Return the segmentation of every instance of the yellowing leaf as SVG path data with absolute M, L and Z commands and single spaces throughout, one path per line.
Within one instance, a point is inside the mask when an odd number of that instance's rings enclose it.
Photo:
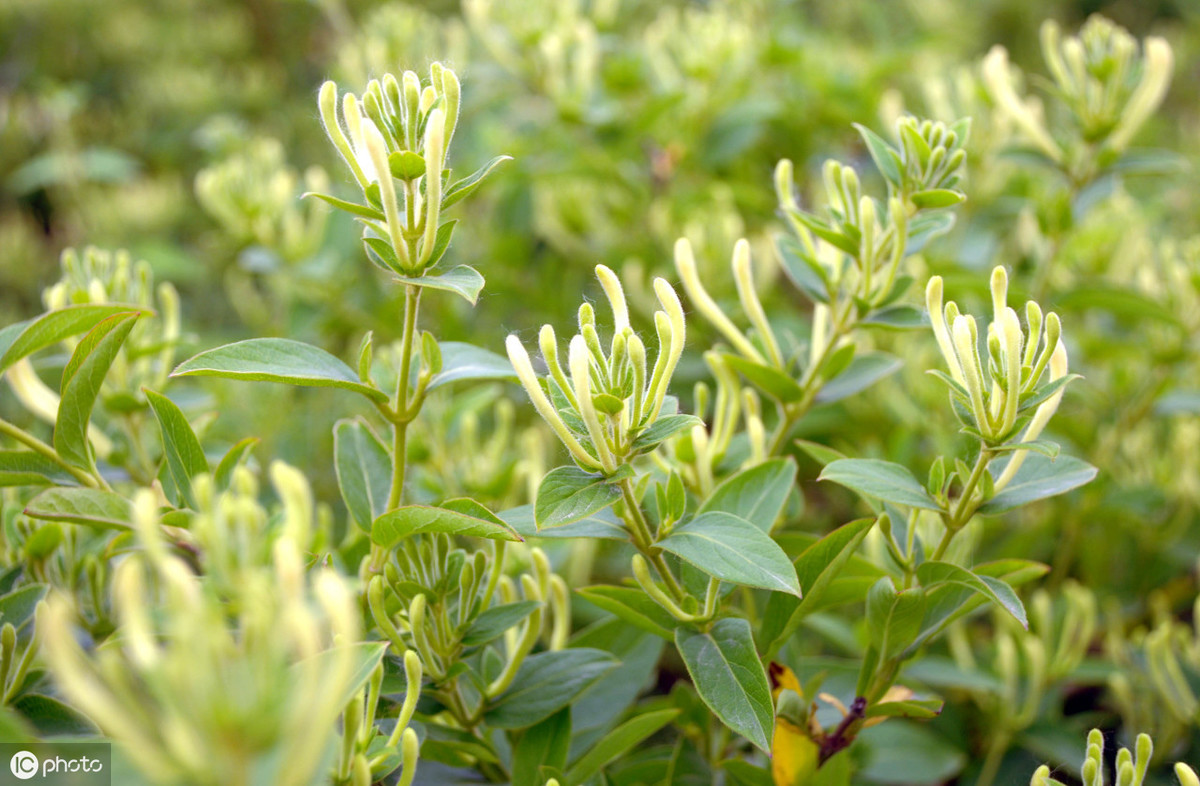
M 809 783 L 818 768 L 819 750 L 817 743 L 807 736 L 801 728 L 784 718 L 777 718 L 772 742 L 771 771 L 775 786 L 804 786 Z

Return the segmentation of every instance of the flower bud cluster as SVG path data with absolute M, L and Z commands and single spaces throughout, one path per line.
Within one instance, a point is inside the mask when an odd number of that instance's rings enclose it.
M 585 302 L 578 311 L 579 332 L 569 342 L 566 370 L 560 362 L 558 340 L 552 326 L 544 325 L 539 335 L 539 345 L 550 374 L 542 382 L 533 368 L 530 358 L 517 335 L 507 337 L 507 352 L 520 381 L 540 415 L 546 420 L 580 467 L 610 475 L 616 472 L 627 460 L 654 447 L 670 433 L 656 434 L 651 430 L 666 408 L 668 387 L 683 350 L 686 329 L 683 308 L 672 286 L 660 277 L 652 283 L 661 309 L 653 314 L 659 345 L 653 367 L 649 367 L 647 349 L 641 338 L 632 330 L 624 290 L 616 274 L 601 264 L 595 269 L 613 314 L 614 330 L 606 351 L 600 339 L 593 307 Z
M 201 205 L 238 244 L 256 245 L 273 253 L 285 262 L 297 262 L 312 256 L 323 242 L 329 206 L 315 201 L 303 209 L 295 203 L 301 176 L 286 164 L 283 147 L 279 141 L 271 138 L 255 138 L 244 149 L 199 172 L 195 180 L 196 196 Z M 306 191 L 322 191 L 328 188 L 328 177 L 321 168 L 311 167 L 302 175 Z
M 430 69 L 430 81 L 423 86 L 417 73 L 408 70 L 398 79 L 390 74 L 369 82 L 361 97 L 349 92 L 339 96 L 335 82 L 326 82 L 319 92 L 319 107 L 325 131 L 362 190 L 368 204 L 351 206 L 331 199 L 337 205 L 357 214 L 364 227 L 364 244 L 374 262 L 402 276 L 417 275 L 437 262 L 448 244 L 453 222 L 439 226 L 440 213 L 449 194 L 443 194 L 443 172 L 459 113 L 460 85 L 454 72 L 435 62 Z
M 497 601 L 510 604 L 521 599 L 539 604 L 528 616 L 503 632 L 505 665 L 487 689 L 487 696 L 494 697 L 508 688 L 524 660 L 549 628 L 549 649 L 560 649 L 566 646 L 570 617 L 569 592 L 563 579 L 551 571 L 549 560 L 539 548 L 530 550 L 531 571 L 520 575 L 517 583 L 504 573 L 504 550 L 498 550 L 492 555 L 480 550 L 470 554 L 454 546 L 448 535 L 436 535 L 424 538 L 410 538 L 393 551 L 393 560 L 368 583 L 367 601 L 375 623 L 399 653 L 413 649 L 434 685 L 457 678 L 451 668 L 480 645 L 466 638 L 475 621 Z
M 818 303 L 836 306 L 839 299 L 852 301 L 864 312 L 892 301 L 902 258 L 916 249 L 915 244 L 950 228 L 953 218 L 936 211 L 955 206 L 966 199 L 960 188 L 966 165 L 965 145 L 970 131 L 969 119 L 948 124 L 906 116 L 897 120 L 894 145 L 862 126 L 857 127 L 889 190 L 885 203 L 863 193 L 855 169 L 832 159 L 822 167 L 828 218 L 803 210 L 798 203 L 791 160 L 781 160 L 775 170 L 775 184 L 782 211 L 799 242 L 780 249 L 809 270 L 797 267 L 791 278 Z M 814 236 L 825 243 L 818 247 Z
M 949 370 L 948 376 L 939 373 L 951 388 L 951 403 L 968 431 L 993 448 L 1017 439 L 1026 444 L 1037 439 L 1058 406 L 1068 379 L 1068 358 L 1057 313 L 1044 314 L 1038 304 L 1030 300 L 1026 305 L 1026 325 L 1023 329 L 1016 311 L 1007 305 L 1008 274 L 998 265 L 991 275 L 993 317 L 984 334 L 985 355 L 980 355 L 980 330 L 973 316 L 962 314 L 954 301 L 943 304 L 943 279 L 933 276 L 926 289 L 927 306 L 935 337 Z M 1007 483 L 1020 465 L 1023 453 L 1017 453 L 996 484 L 997 490 Z M 1031 418 L 1021 417 L 1029 410 L 1035 408 Z M 1041 384 L 1048 368 L 1049 379 Z
M 314 782 L 325 761 L 346 696 L 361 684 L 361 654 L 351 645 L 363 635 L 353 590 L 332 568 L 306 572 L 299 510 L 285 513 L 286 524 L 271 541 L 269 559 L 243 568 L 238 584 L 214 584 L 173 553 L 165 539 L 154 493 L 144 489 L 134 498 L 133 513 L 139 549 L 116 568 L 111 594 L 119 631 L 106 645 L 86 654 L 75 639 L 73 611 L 65 597 L 54 595 L 37 611 L 37 627 L 45 641 L 43 652 L 65 695 L 123 747 L 134 765 L 157 781 L 205 784 L 246 783 L 266 778 L 272 783 L 297 786 Z M 227 512 L 265 522 L 267 512 L 250 508 L 246 495 L 230 492 L 241 501 Z M 231 533 L 259 530 L 257 522 L 230 522 Z M 223 548 L 236 552 L 239 543 L 233 538 Z M 282 491 L 292 481 L 276 482 Z
M 1116 153 L 1125 151 L 1133 137 L 1163 100 L 1172 75 L 1173 57 L 1170 46 L 1162 38 L 1151 36 L 1143 42 L 1141 54 L 1136 40 L 1125 29 L 1096 14 L 1090 18 L 1077 36 L 1063 36 L 1059 27 L 1053 20 L 1045 21 L 1041 31 L 1042 52 L 1054 83 L 1054 91 L 1073 115 L 1083 142 Z M 1037 105 L 1022 99 L 1013 84 L 1007 51 L 997 44 L 988 54 L 983 63 L 984 81 L 992 98 L 1040 151 L 1056 163 L 1069 164 L 1068 155 L 1047 129 Z

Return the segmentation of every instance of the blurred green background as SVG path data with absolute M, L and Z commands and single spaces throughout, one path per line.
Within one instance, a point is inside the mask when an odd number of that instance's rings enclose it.
M 463 219 L 447 258 L 478 267 L 488 284 L 475 309 L 458 298 L 426 298 L 423 317 L 442 340 L 466 340 L 499 352 L 509 331 L 531 343 L 541 323 L 568 324 L 582 296 L 598 297 L 591 270 L 600 261 L 622 272 L 641 325 L 651 310 L 650 275 L 674 277 L 670 249 L 680 235 L 692 239 L 706 284 L 721 300 L 732 300 L 727 264 L 735 239 L 749 237 L 774 322 L 801 335 L 809 304 L 779 278 L 770 238 L 780 231 L 771 174 L 779 158 L 793 159 L 805 203 L 821 204 L 820 166 L 829 157 L 849 162 L 877 189 L 881 188 L 853 122 L 887 133 L 901 111 L 951 121 L 957 113 L 975 114 L 965 204 L 955 229 L 912 261 L 915 279 L 942 273 L 951 296 L 970 306 L 986 299 L 986 270 L 1003 263 L 1013 272 L 1014 300 L 1031 295 L 1062 314 L 1074 370 L 1086 376 L 1066 397 L 1051 435 L 1065 451 L 1098 465 L 1101 478 L 1081 492 L 989 524 L 979 557 L 1022 556 L 1052 564 L 1051 588 L 1076 577 L 1096 593 L 1114 627 L 1108 661 L 1128 656 L 1135 681 L 1140 652 L 1120 635 L 1168 619 L 1189 620 L 1200 548 L 1200 352 L 1200 189 L 1200 4 L 1194 0 L 893 0 L 836 0 L 661 3 L 638 0 L 401 3 L 325 0 L 5 0 L 0 3 L 0 315 L 5 325 L 41 311 L 41 290 L 59 278 L 58 254 L 69 246 L 126 248 L 181 291 L 186 342 L 178 356 L 248 336 L 292 336 L 350 358 L 367 329 L 386 342 L 399 335 L 397 292 L 365 258 L 354 222 L 299 197 L 311 186 L 347 197 L 353 189 L 319 126 L 315 92 L 325 78 L 357 93 L 371 77 L 448 61 L 463 79 L 463 105 L 451 164 L 461 175 L 503 152 L 514 157 L 456 215 Z M 1174 80 L 1164 104 L 1134 143 L 1177 153 L 1162 170 L 1078 194 L 1042 172 L 1007 164 L 987 97 L 972 76 L 991 45 L 1003 44 L 1027 74 L 1043 73 L 1037 29 L 1049 17 L 1071 32 L 1097 11 L 1127 27 L 1138 38 L 1162 34 L 1175 50 Z M 803 435 L 855 456 L 884 456 L 926 470 L 930 457 L 963 445 L 940 386 L 922 372 L 938 363 L 931 337 L 918 332 L 872 339 L 909 361 L 904 371 L 860 396 L 812 412 Z M 331 424 L 358 406 L 331 392 L 278 388 L 251 396 L 239 385 L 180 383 L 170 394 L 195 410 L 216 410 L 208 436 L 217 447 L 249 435 L 273 437 L 258 451 L 303 467 L 323 501 L 339 505 L 331 464 Z M 1080 687 L 1069 684 L 1051 715 L 1087 712 L 1076 729 L 1035 728 L 1024 743 L 1031 750 L 1075 751 L 1084 724 L 1107 719 L 1114 702 L 1099 696 L 1109 667 L 1094 660 Z M 824 531 L 855 516 L 852 496 L 814 484 L 815 465 L 802 457 L 806 531 Z M 676 389 L 688 407 L 690 384 L 705 375 L 698 354 L 714 337 L 696 318 Z M 935 725 L 949 739 L 963 735 L 967 722 L 953 709 Z M 1197 748 L 1194 725 L 1178 724 L 1180 750 Z M 435 400 L 422 419 L 455 418 L 455 410 Z M 0 397 L 4 417 L 23 418 L 6 388 Z M 473 398 L 490 429 L 488 393 Z M 514 388 L 518 421 L 534 420 Z M 440 469 L 452 482 L 461 464 Z

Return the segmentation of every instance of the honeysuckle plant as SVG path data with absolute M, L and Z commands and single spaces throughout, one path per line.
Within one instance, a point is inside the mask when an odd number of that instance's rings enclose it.
M 502 205 L 495 221 L 511 234 L 531 211 L 536 242 L 572 249 L 597 275 L 596 301 L 586 292 L 569 340 L 504 315 L 505 330 L 474 330 L 482 346 L 444 339 L 491 310 L 469 311 L 447 291 L 475 305 L 484 282 L 452 239 L 491 240 L 478 211 L 452 215 L 506 157 L 456 178 L 450 155 L 491 136 L 459 128 L 460 82 L 448 67 L 380 76 L 353 94 L 328 81 L 316 95 L 321 125 L 343 170 L 302 203 L 279 146 L 228 160 L 198 177 L 196 193 L 235 245 L 259 245 L 298 261 L 354 223 L 379 296 L 353 361 L 287 334 L 207 348 L 172 369 L 181 335 L 179 298 L 124 255 L 65 255 L 66 278 L 47 292 L 45 314 L 0 330 L 0 364 L 13 397 L 0 403 L 0 727 L 23 741 L 59 734 L 108 738 L 141 780 L 157 783 L 503 783 L 526 786 L 704 782 L 786 786 L 882 781 L 991 783 L 1012 774 L 1016 747 L 1042 754 L 1046 728 L 1074 725 L 1081 686 L 1091 713 L 1162 740 L 1157 758 L 1143 739 L 1116 760 L 1118 783 L 1149 783 L 1151 768 L 1194 751 L 1196 639 L 1176 596 L 1193 589 L 1177 554 L 1156 553 L 1155 575 L 1176 575 L 1167 593 L 1111 599 L 1104 668 L 1097 663 L 1097 597 L 1058 568 L 1025 608 L 1020 588 L 1051 570 L 1042 540 L 1059 516 L 1044 500 L 1088 484 L 1097 469 L 1075 457 L 1124 368 L 1097 368 L 1094 345 L 1112 336 L 1074 302 L 998 243 L 988 281 L 932 243 L 976 204 L 966 170 L 971 120 L 932 122 L 887 109 L 891 140 L 859 127 L 862 154 L 879 177 L 832 160 L 813 177 L 781 161 L 774 182 L 785 234 L 771 251 L 746 182 L 702 182 L 694 202 L 678 202 L 683 174 L 735 158 L 783 110 L 740 101 L 740 90 L 769 91 L 779 39 L 758 32 L 762 9 L 723 4 L 657 12 L 636 58 L 626 50 L 627 23 L 612 3 L 554 6 L 552 24 L 502 4 L 468 3 L 463 25 L 413 12 L 409 32 L 360 30 L 343 67 L 374 72 L 394 39 L 470 54 L 472 77 L 509 118 L 548 107 L 580 146 L 576 168 L 547 153 L 521 173 L 556 171 L 529 188 L 531 210 Z M 967 91 L 996 136 L 1026 135 L 1068 184 L 989 179 L 987 194 L 1017 201 L 1083 191 L 1138 160 L 1128 145 L 1164 96 L 1171 50 L 1094 19 L 1076 39 L 1048 27 L 1042 41 L 1064 112 L 1041 116 L 994 53 Z M 196 392 L 202 376 L 355 392 L 330 419 L 332 450 L 310 474 L 260 456 L 254 436 L 228 446 L 213 435 L 238 417 Z M 1190 412 L 1187 258 L 1154 245 L 1169 262 L 1137 279 L 1163 305 L 1168 367 L 1143 380 L 1149 391 L 1103 425 L 1129 460 L 1155 452 L 1140 425 L 1174 384 L 1173 417 Z M 1187 478 L 1156 488 L 1179 506 L 1149 539 L 1191 538 Z M 581 158 L 601 140 L 635 140 L 646 169 Z M 1058 413 L 1075 368 L 1088 371 L 1088 412 Z M 1039 212 L 996 218 L 1021 242 L 1040 243 Z M 523 284 L 560 292 L 534 253 L 520 267 Z M 1101 742 L 1090 738 L 1083 782 L 1100 784 Z M 732 247 L 730 277 L 705 267 L 714 247 Z M 355 275 L 304 305 L 319 317 Z M 942 446 L 922 481 L 911 470 L 932 444 Z M 1035 293 L 1021 310 L 1008 304 L 1012 288 Z M 991 302 L 987 326 L 971 299 L 982 291 Z M 328 3 L 325 16 L 347 30 L 355 24 Z M 712 94 L 739 101 L 715 119 Z M 1161 448 L 1144 475 L 1178 457 Z M 782 273 L 806 302 L 775 290 Z M 1191 422 L 1180 422 L 1173 444 L 1186 446 Z M 516 92 L 498 81 L 515 73 L 527 80 Z M 991 137 L 987 167 L 1006 159 Z M 908 291 L 926 279 L 924 310 Z M 694 46 L 669 38 L 682 23 Z M 323 223 L 327 204 L 345 215 Z

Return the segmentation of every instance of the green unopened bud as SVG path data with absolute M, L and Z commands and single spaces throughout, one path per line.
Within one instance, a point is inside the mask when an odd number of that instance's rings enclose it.
M 736 350 L 748 359 L 760 364 L 766 364 L 766 359 L 729 319 L 707 292 L 700 280 L 691 246 L 687 239 L 681 237 L 675 244 L 674 262 L 686 292 L 693 306 L 733 345 Z
M 590 375 L 590 354 L 587 343 L 582 335 L 576 335 L 570 343 L 568 361 L 579 414 L 583 420 L 602 468 L 606 474 L 610 474 L 616 470 L 616 463 L 608 444 L 606 433 L 593 402 Z
M 420 79 L 414 71 L 406 71 L 401 78 L 403 98 L 406 145 L 409 150 L 416 150 L 418 145 L 417 135 L 420 110 Z
M 1032 368 L 1039 344 L 1043 322 L 1043 313 L 1039 305 L 1031 300 L 1026 303 L 1026 321 L 1029 340 L 1026 344 L 1022 365 Z
M 580 307 L 577 313 L 577 320 L 580 333 L 588 326 L 595 327 L 596 321 L 594 308 L 590 303 L 584 302 Z
M 420 696 L 423 676 L 423 664 L 417 653 L 411 650 L 406 650 L 403 659 L 406 680 L 405 697 L 399 714 L 397 718 L 397 727 L 404 728 L 408 725 L 415 711 Z
M 799 209 L 796 200 L 794 176 L 794 167 L 792 161 L 788 159 L 780 159 L 774 171 L 774 181 L 777 198 L 785 211 L 794 211 Z
M 934 276 L 929 280 L 926 290 L 926 304 L 928 313 L 937 343 L 949 370 L 951 377 L 960 384 L 965 384 L 964 378 L 956 351 L 949 331 L 947 327 L 947 322 L 943 309 L 943 279 L 939 276 Z
M 1007 306 L 1007 299 L 1008 281 L 1005 267 L 997 265 L 992 272 L 990 282 L 990 288 L 993 310 L 993 322 L 999 322 L 1002 314 Z
M 304 474 L 292 466 L 278 460 L 271 463 L 269 471 L 272 483 L 284 506 L 284 515 L 283 536 L 292 538 L 301 549 L 307 548 L 311 540 L 311 532 L 313 516 L 313 501 L 311 489 Z
M 424 153 L 426 166 L 424 211 L 425 228 L 422 243 L 422 266 L 431 260 L 437 237 L 441 203 L 442 172 L 445 150 L 445 115 L 441 108 L 431 111 L 427 120 Z
M 325 132 L 346 164 L 350 167 L 352 173 L 361 188 L 366 188 L 369 183 L 360 166 L 358 160 L 343 131 L 337 117 L 337 85 L 332 81 L 326 81 L 322 86 L 319 93 L 318 102 L 321 117 Z
M 6 622 L 0 630 L 0 695 L 6 694 L 9 689 L 9 674 L 12 666 L 16 643 L 16 631 L 12 623 Z
M 586 469 L 592 470 L 599 469 L 602 465 L 598 459 L 591 456 L 567 427 L 539 383 L 527 353 L 517 336 L 511 334 L 506 341 L 507 354 L 521 383 L 538 413 L 542 416 L 578 463 Z M 574 391 L 564 375 L 560 383 L 565 391 L 571 391 L 569 395 L 574 395 Z M 578 398 L 571 405 L 578 406 Z
M 567 646 L 571 627 L 570 593 L 564 580 L 556 574 L 550 576 L 550 586 L 549 599 L 553 617 L 553 624 L 549 646 L 551 651 L 563 649 Z
M 749 242 L 743 237 L 735 244 L 732 261 L 732 268 L 738 295 L 744 311 L 766 348 L 771 361 L 777 367 L 783 367 L 783 358 L 776 338 L 767 319 L 764 309 L 755 289 L 751 264 L 751 251 Z
M 1107 141 L 1108 146 L 1117 151 L 1124 150 L 1132 138 L 1163 100 L 1172 75 L 1173 65 L 1173 54 L 1169 45 L 1163 38 L 1151 37 L 1145 40 L 1145 58 L 1142 78 L 1122 112 L 1118 125 Z
M 412 729 L 405 729 L 402 736 L 401 747 L 402 772 L 396 786 L 411 786 L 416 774 L 420 743 L 416 731 Z
M 1150 736 L 1144 733 L 1140 733 L 1135 742 L 1136 755 L 1135 762 L 1134 783 L 1140 786 L 1144 782 L 1146 773 L 1151 761 L 1153 754 L 1153 742 Z
M 1186 764 L 1182 762 L 1175 764 L 1174 771 L 1181 786 L 1200 786 L 1200 778 L 1194 770 Z
M 995 45 L 984 59 L 982 68 L 983 80 L 991 97 L 1003 112 L 1009 116 L 1034 144 L 1042 152 L 1055 162 L 1062 162 L 1062 152 L 1041 122 L 1017 95 L 1010 80 L 1008 53 L 1004 47 Z
M 440 85 L 446 119 L 445 144 L 448 150 L 454 132 L 459 114 L 461 88 L 460 83 L 454 71 L 444 67 L 439 63 L 434 63 L 431 67 L 434 85 Z
M 437 100 L 438 96 L 436 91 L 432 85 L 426 87 L 421 91 L 420 104 L 420 112 L 423 114 L 428 113 Z
M 595 272 L 612 309 L 614 321 L 614 332 L 619 333 L 630 327 L 629 314 L 623 289 L 619 279 L 611 269 L 604 265 L 596 265 Z

